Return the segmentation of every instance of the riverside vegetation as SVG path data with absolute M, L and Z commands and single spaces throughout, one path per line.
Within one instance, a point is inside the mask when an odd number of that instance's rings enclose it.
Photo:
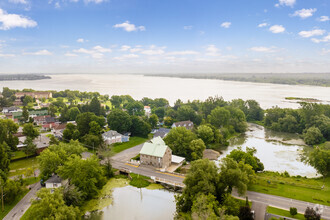
M 301 108 L 297 110 L 275 108 L 263 110 L 255 100 L 244 101 L 239 99 L 228 102 L 219 97 L 211 97 L 204 101 L 195 100 L 184 103 L 178 99 L 172 108 L 166 99 L 161 98 L 157 99 L 144 98 L 140 100 L 135 100 L 128 95 L 111 97 L 97 93 L 91 93 L 67 90 L 54 93 L 52 99 L 42 101 L 51 103 L 47 109 L 50 115 L 59 117 L 60 122 L 76 121 L 78 125 L 68 124 L 63 133 L 63 141 L 52 139 L 52 145 L 38 156 L 38 162 L 41 173 L 41 178 L 45 180 L 55 173 L 66 179 L 70 179 L 70 187 L 58 189 L 51 196 L 45 188 L 38 193 L 39 200 L 34 201 L 27 216 L 42 218 L 48 218 L 64 214 L 78 219 L 83 213 L 83 205 L 98 197 L 100 191 L 113 175 L 113 171 L 109 158 L 111 151 L 115 153 L 134 145 L 105 146 L 101 134 L 110 129 L 120 132 L 131 132 L 133 141 L 137 143 L 146 140 L 152 128 L 157 128 L 160 122 L 166 127 L 170 127 L 173 122 L 189 120 L 194 122 L 195 127 L 192 131 L 185 128 L 173 128 L 164 140 L 176 155 L 182 156 L 191 162 L 191 168 L 188 172 L 185 181 L 186 187 L 181 195 L 177 195 L 177 218 L 183 218 L 189 216 L 201 217 L 205 216 L 235 219 L 250 208 L 248 204 L 241 206 L 230 196 L 232 189 L 236 188 L 241 195 L 249 188 L 272 194 L 280 194 L 275 190 L 271 191 L 272 185 L 264 185 L 258 189 L 258 185 L 262 185 L 261 176 L 254 173 L 263 170 L 263 164 L 254 156 L 255 152 L 254 148 L 249 148 L 245 151 L 238 149 L 231 152 L 220 164 L 221 170 L 213 163 L 207 160 L 201 160 L 204 149 L 209 148 L 217 149 L 222 146 L 228 145 L 228 139 L 237 134 L 244 133 L 247 128 L 247 121 L 262 124 L 271 129 L 302 134 L 306 142 L 311 145 L 316 145 L 305 158 L 306 162 L 314 166 L 326 181 L 329 174 L 329 149 L 325 141 L 329 140 L 329 119 L 330 109 L 328 105 L 303 103 Z M 16 180 L 7 179 L 12 152 L 16 151 L 17 139 L 14 135 L 18 129 L 18 125 L 10 120 L 0 119 L 1 137 L 0 150 L 1 182 L 7 190 L 14 185 L 21 189 Z M 24 126 L 23 131 L 29 138 L 25 150 L 27 155 L 34 154 L 36 149 L 31 142 L 40 134 L 29 117 L 24 116 L 19 122 Z M 0 103 L 1 107 L 10 106 L 13 100 L 15 91 L 4 87 Z M 82 146 L 93 148 L 98 152 L 98 157 L 94 156 L 85 160 L 81 159 L 81 153 L 88 150 Z M 144 176 L 133 176 L 132 185 L 143 187 L 149 184 Z M 35 105 L 35 100 L 25 97 L 24 108 L 25 112 Z M 144 106 L 150 106 L 152 113 L 150 117 L 145 116 Z M 12 190 L 15 194 L 9 204 L 21 196 L 21 192 Z M 100 164 L 100 159 L 105 160 L 104 166 Z M 263 188 L 270 188 L 268 192 Z M 290 188 L 288 183 L 285 188 Z M 51 205 L 57 203 L 56 207 Z M 322 201 L 327 204 L 327 200 Z

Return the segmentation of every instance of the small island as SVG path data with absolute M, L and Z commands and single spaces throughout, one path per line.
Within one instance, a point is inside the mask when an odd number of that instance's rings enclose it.
M 6 81 L 23 80 L 37 80 L 48 79 L 52 79 L 50 78 L 52 77 L 41 74 L 0 74 L 0 81 Z

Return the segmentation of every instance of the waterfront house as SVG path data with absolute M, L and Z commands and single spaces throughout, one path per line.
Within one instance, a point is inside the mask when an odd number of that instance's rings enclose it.
M 180 127 L 184 127 L 189 130 L 192 130 L 194 126 L 193 122 L 189 121 L 180 121 L 182 122 L 177 122 L 173 123 L 171 127 L 174 128 Z
M 150 165 L 155 166 L 153 167 L 165 169 L 169 167 L 171 165 L 172 157 L 172 151 L 165 143 L 162 139 L 161 137 L 157 137 L 148 142 L 144 143 L 144 144 L 140 152 L 140 160 L 141 164 Z

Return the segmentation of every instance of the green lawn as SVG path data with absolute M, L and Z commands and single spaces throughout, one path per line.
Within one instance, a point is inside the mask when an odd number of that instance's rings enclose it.
M 0 208 L 0 219 L 3 219 L 10 211 L 23 197 L 27 194 L 29 190 L 24 190 L 21 195 L 16 198 L 11 204 L 4 204 L 4 209 L 3 213 Z
M 129 175 L 133 178 L 132 179 L 129 184 L 135 187 L 140 188 L 144 188 L 149 186 L 150 184 L 150 182 L 148 180 L 151 178 L 141 175 L 132 173 Z
M 143 143 L 147 141 L 148 139 L 149 138 L 134 137 L 130 137 L 130 141 L 129 142 L 121 143 L 115 143 L 111 148 L 111 153 L 112 151 L 115 155 L 116 154 L 120 152 L 133 147 Z
M 269 206 L 267 208 L 267 213 L 275 214 L 278 215 L 286 217 L 294 218 L 296 219 L 305 220 L 305 219 L 304 215 L 299 213 L 293 217 L 291 215 L 289 211 L 290 210 L 285 210 Z
M 325 178 L 325 184 L 323 190 L 322 187 L 324 183 L 322 178 L 316 178 L 310 179 L 302 177 L 285 177 L 275 173 L 271 172 L 266 172 L 257 174 L 256 183 L 249 186 L 248 190 L 290 198 L 298 200 L 326 205 L 330 206 L 330 177 Z
M 13 160 L 21 158 L 25 158 L 28 156 L 22 151 L 16 151 L 12 153 L 11 161 L 12 160 Z M 34 155 L 32 154 L 33 155 L 29 155 L 29 157 Z
M 16 161 L 11 162 L 9 167 L 11 171 L 15 171 L 13 172 L 9 172 L 9 176 L 13 176 L 20 175 L 24 174 L 27 168 L 33 168 L 31 167 L 37 168 L 38 166 L 38 162 L 36 157 L 31 157 L 33 158 L 29 158 Z

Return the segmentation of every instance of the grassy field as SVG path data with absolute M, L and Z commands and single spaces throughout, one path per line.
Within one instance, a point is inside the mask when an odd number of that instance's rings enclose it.
M 26 169 L 31 168 L 38 168 L 38 162 L 36 157 L 31 157 L 33 158 L 29 158 L 21 160 L 11 162 L 9 167 L 10 169 L 9 176 L 23 175 L 26 171 Z
M 12 160 L 18 159 L 22 158 L 26 158 L 28 156 L 22 151 L 16 151 L 12 153 L 11 161 Z M 29 155 L 29 157 L 34 155 L 32 154 L 33 155 Z
M 148 180 L 151 178 L 141 175 L 132 173 L 130 174 L 132 178 L 132 179 L 129 184 L 135 187 L 139 188 L 143 188 L 147 187 L 151 184 Z
M 325 184 L 322 178 L 318 178 L 310 179 L 302 177 L 285 177 L 273 172 L 266 172 L 257 174 L 256 183 L 249 186 L 248 190 L 263 193 L 281 196 L 298 200 L 326 205 L 330 206 L 330 177 L 325 178 Z
M 131 148 L 135 146 L 143 143 L 147 141 L 149 139 L 147 138 L 135 137 L 131 137 L 129 142 L 122 143 L 118 143 L 114 144 L 111 148 L 111 152 L 113 152 L 113 154 L 116 154 L 127 149 Z
M 4 209 L 3 213 L 0 208 L 0 219 L 3 219 L 10 211 L 23 197 L 27 194 L 29 190 L 24 190 L 21 195 L 16 198 L 11 204 L 6 204 L 4 205 Z
M 285 210 L 269 206 L 267 208 L 267 213 L 275 214 L 278 215 L 286 217 L 294 218 L 296 219 L 305 220 L 305 219 L 304 215 L 299 213 L 293 217 L 291 215 L 289 211 L 290 210 Z

